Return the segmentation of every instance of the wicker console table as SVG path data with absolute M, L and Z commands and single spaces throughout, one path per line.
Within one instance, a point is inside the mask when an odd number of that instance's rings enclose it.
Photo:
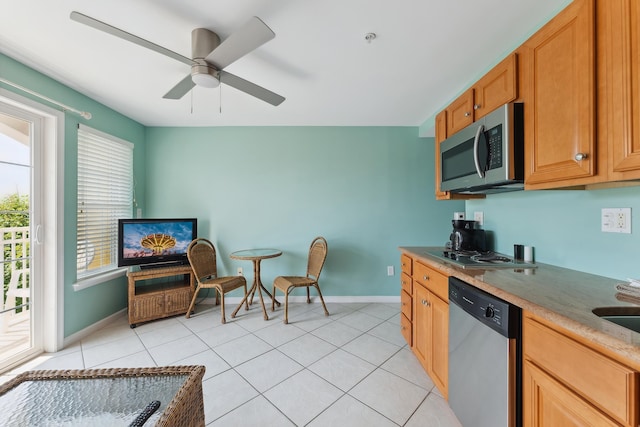
M 134 328 L 138 323 L 186 313 L 195 291 L 195 284 L 191 266 L 187 265 L 141 269 L 137 267 L 130 268 L 127 273 L 128 281 L 128 317 L 130 326 Z M 172 277 L 169 281 L 152 281 L 158 279 Z M 152 284 L 136 284 L 147 280 Z
M 33 371 L 22 373 L 0 387 L 0 425 L 41 426 L 63 425 L 68 426 L 130 426 L 150 402 L 159 400 L 160 406 L 143 424 L 147 426 L 205 426 L 202 382 L 205 366 L 174 366 L 169 367 L 43 371 Z

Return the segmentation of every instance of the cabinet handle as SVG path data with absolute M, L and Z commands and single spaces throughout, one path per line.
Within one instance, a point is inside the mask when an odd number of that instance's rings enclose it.
M 428 307 L 431 304 L 426 300 L 424 299 L 420 302 L 424 305 Z
M 429 276 L 428 275 L 424 275 L 423 278 L 424 281 L 429 280 Z
M 465 112 L 464 116 L 467 117 L 471 116 L 471 112 Z
M 473 110 L 478 110 L 481 106 L 480 104 L 474 104 L 473 108 L 475 109 Z
M 586 153 L 577 153 L 574 158 L 575 158 L 576 161 L 580 161 L 588 158 L 588 154 Z

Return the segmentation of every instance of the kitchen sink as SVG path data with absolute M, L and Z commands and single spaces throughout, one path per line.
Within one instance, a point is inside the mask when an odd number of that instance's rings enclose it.
M 592 310 L 592 312 L 601 318 L 636 332 L 640 333 L 640 306 L 615 306 L 613 307 L 599 307 Z

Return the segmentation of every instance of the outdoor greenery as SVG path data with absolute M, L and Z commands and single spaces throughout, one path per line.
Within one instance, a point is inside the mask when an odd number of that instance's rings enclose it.
M 28 226 L 29 196 L 27 195 L 20 195 L 17 193 L 6 196 L 0 200 L 0 228 L 9 227 L 15 227 Z
M 8 228 L 29 226 L 29 195 L 21 195 L 14 193 L 0 199 L 0 228 Z M 4 261 L 3 266 L 4 279 L 3 281 L 4 287 L 3 295 L 6 295 L 7 290 L 11 276 L 11 263 Z M 19 243 L 16 248 L 16 257 L 21 258 L 26 257 L 28 249 Z M 4 260 L 11 260 L 11 246 L 7 244 L 3 244 Z M 7 232 L 2 234 L 3 241 L 10 237 Z M 16 268 L 22 268 L 22 261 L 16 261 Z M 29 285 L 27 283 L 22 285 Z

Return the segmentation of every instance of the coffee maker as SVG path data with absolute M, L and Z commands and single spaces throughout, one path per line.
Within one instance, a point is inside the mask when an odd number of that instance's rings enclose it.
M 484 230 L 478 228 L 478 222 L 476 221 L 455 219 L 452 221 L 453 229 L 450 235 L 450 246 L 452 251 L 478 251 L 482 252 L 486 250 L 486 243 Z

